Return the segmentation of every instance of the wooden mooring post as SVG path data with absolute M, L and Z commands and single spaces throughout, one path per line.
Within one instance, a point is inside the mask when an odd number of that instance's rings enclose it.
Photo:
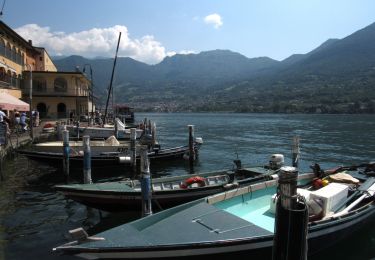
M 276 204 L 275 227 L 272 257 L 273 260 L 307 260 L 307 245 L 308 211 L 305 201 L 297 196 L 297 184 L 298 170 L 294 167 L 282 166 L 279 171 L 278 191 Z
M 140 159 L 141 177 L 141 182 L 142 204 L 142 217 L 147 216 L 152 214 L 152 205 L 151 201 L 152 197 L 151 186 L 151 179 L 149 162 L 148 155 L 148 148 L 146 145 L 142 145 L 140 149 L 140 153 L 141 161 Z
M 62 138 L 61 139 L 62 133 L 61 135 L 62 126 L 61 121 L 57 121 L 56 124 L 56 138 L 57 140 L 61 140 Z
M 147 124 L 148 134 L 150 134 L 152 133 L 152 127 L 151 120 L 148 120 L 148 126 Z
M 70 167 L 69 162 L 70 158 L 69 157 L 70 153 L 69 138 L 69 131 L 67 130 L 63 130 L 63 170 L 65 175 L 68 180 L 69 176 L 69 171 Z
M 292 154 L 292 166 L 298 168 L 299 159 L 300 155 L 300 140 L 299 136 L 295 136 L 293 139 Z
M 144 118 L 143 124 L 143 128 L 145 129 L 143 129 L 145 134 L 147 134 L 147 121 L 148 123 L 147 118 Z
M 151 132 L 152 136 L 152 146 L 155 150 L 155 146 L 157 142 L 156 139 L 156 124 L 154 121 L 152 124 L 152 128 Z
M 91 153 L 90 140 L 90 136 L 83 136 L 84 155 L 83 167 L 84 177 L 84 183 L 87 184 L 89 183 L 90 184 L 92 183 L 91 172 Z
M 114 122 L 114 134 L 117 140 L 119 137 L 119 133 L 118 124 L 116 120 Z

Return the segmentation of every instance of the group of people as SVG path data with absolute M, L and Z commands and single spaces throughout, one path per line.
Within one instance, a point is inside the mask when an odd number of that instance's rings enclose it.
M 25 112 L 21 112 L 21 113 L 15 110 L 14 113 L 14 119 L 15 127 L 16 127 L 20 126 L 22 132 L 26 132 L 27 130 L 27 126 L 26 119 L 27 121 L 27 116 Z
M 21 130 L 21 132 L 26 132 L 28 129 L 27 120 L 29 119 L 27 116 L 26 112 L 20 112 L 16 110 L 15 109 L 11 115 L 12 120 L 9 118 L 5 112 L 0 109 L 0 123 L 4 123 L 7 124 L 8 129 L 10 127 L 8 126 L 14 127 Z M 39 113 L 35 109 L 32 111 L 33 123 L 34 127 L 39 125 Z

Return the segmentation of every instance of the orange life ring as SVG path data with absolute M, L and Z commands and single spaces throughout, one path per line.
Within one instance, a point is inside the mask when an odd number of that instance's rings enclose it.
M 187 179 L 183 182 L 180 185 L 181 188 L 185 189 L 189 187 L 191 185 L 195 183 L 196 183 L 200 186 L 198 187 L 204 187 L 206 185 L 205 180 L 205 178 L 203 177 L 197 176 L 193 176 L 195 177 L 191 177 Z

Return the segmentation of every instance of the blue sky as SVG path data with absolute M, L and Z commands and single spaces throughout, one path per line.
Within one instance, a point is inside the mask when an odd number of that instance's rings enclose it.
M 127 56 L 151 64 L 159 63 L 166 55 L 178 53 L 198 53 L 202 51 L 218 49 L 228 49 L 242 54 L 250 58 L 264 56 L 279 60 L 284 59 L 293 54 L 309 52 L 330 38 L 343 38 L 375 21 L 375 1 L 368 0 L 170 0 L 6 0 L 2 20 L 19 33 L 26 39 L 32 39 L 35 46 L 45 47 L 51 55 L 69 55 L 76 54 L 88 57 L 105 56 L 113 58 L 119 31 L 123 33 L 120 50 L 120 56 Z

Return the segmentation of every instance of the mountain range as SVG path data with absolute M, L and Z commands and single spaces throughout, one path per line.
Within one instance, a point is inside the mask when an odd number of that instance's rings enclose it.
M 166 58 L 158 64 L 150 65 L 128 58 L 121 57 L 117 59 L 113 88 L 116 103 L 127 103 L 139 110 L 166 111 L 215 111 L 260 112 L 315 113 L 375 113 L 375 23 L 374 23 L 342 39 L 329 39 L 307 54 L 294 54 L 282 61 L 277 61 L 267 57 L 249 58 L 229 50 L 215 50 L 202 52 L 198 54 L 179 54 Z M 71 56 L 61 59 L 54 59 L 57 69 L 63 71 L 72 71 L 78 66 L 82 69 L 83 64 L 90 64 L 93 71 L 94 95 L 100 98 L 101 104 L 105 100 L 113 66 L 113 58 L 88 59 L 80 56 Z

